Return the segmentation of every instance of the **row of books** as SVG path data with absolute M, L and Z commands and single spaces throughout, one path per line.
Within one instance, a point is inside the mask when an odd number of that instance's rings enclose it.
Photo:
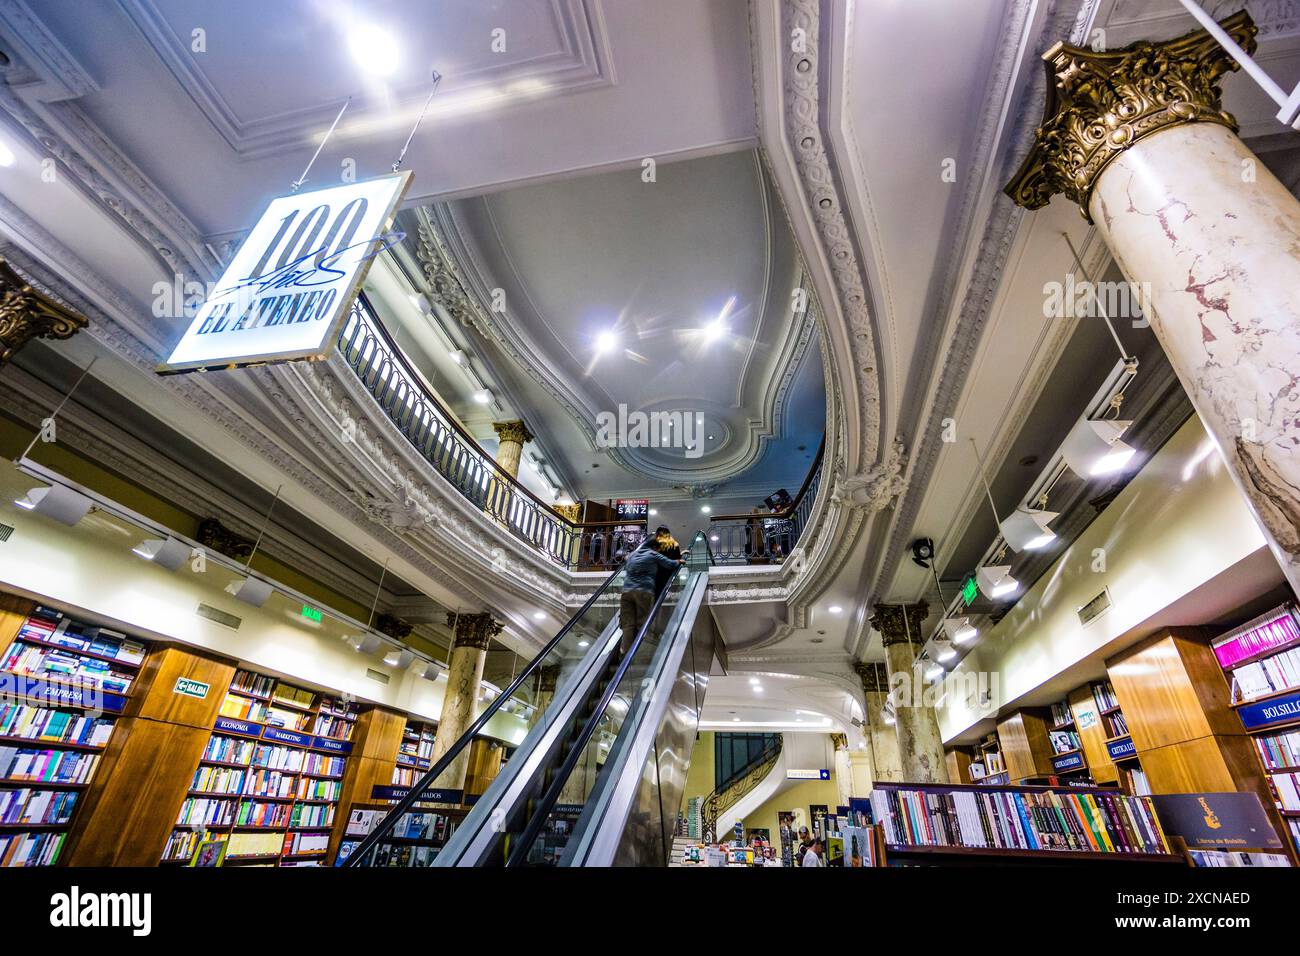
M 244 789 L 244 793 L 267 797 L 277 797 L 286 798 L 294 795 L 299 778 L 294 775 L 286 774 L 273 770 L 258 769 L 249 771 Z
M 394 767 L 392 778 L 392 785 L 402 787 L 410 787 L 414 786 L 419 778 L 424 774 L 425 770 L 408 767 L 399 766 Z
M 222 767 L 200 766 L 196 771 L 189 790 L 218 794 L 241 794 L 244 790 L 245 771 Z
M 7 824 L 50 825 L 69 824 L 78 796 L 76 792 L 22 788 L 13 790 L 0 790 L 0 823 Z
M 1287 818 L 1286 822 L 1288 823 L 1289 833 L 1295 847 L 1300 851 L 1300 820 L 1293 818 Z
M 316 694 L 309 690 L 282 683 L 277 683 L 271 695 L 272 700 L 295 705 L 304 708 L 312 708 L 316 700 Z
M 73 743 L 94 746 L 103 746 L 107 744 L 114 723 L 110 720 L 89 717 L 79 711 L 56 710 L 24 704 L 5 703 L 0 705 L 0 736 L 16 737 L 47 742 Z
M 1266 769 L 1273 770 L 1284 767 L 1300 767 L 1300 729 L 1268 736 L 1258 736 L 1253 738 L 1258 749 Z
M 202 760 L 226 763 L 250 764 L 256 747 L 256 742 L 250 739 L 233 738 L 214 735 L 208 740 Z
M 268 725 L 294 731 L 309 731 L 316 719 L 314 715 L 300 710 L 294 710 L 271 705 L 266 707 L 262 722 Z
M 1300 641 L 1300 625 L 1297 621 L 1295 609 L 1290 607 L 1280 607 L 1248 623 L 1235 631 L 1214 641 L 1212 646 L 1220 666 L 1227 670 L 1245 659 L 1270 652 Z
M 53 783 L 80 784 L 88 782 L 98 762 L 99 754 L 56 750 L 48 750 L 14 747 L 0 747 L 0 779 Z
M 228 826 L 232 824 L 235 805 L 234 800 L 203 797 L 186 797 L 177 818 L 177 826 Z
M 1300 686 L 1300 648 L 1293 648 L 1255 662 L 1240 666 L 1231 671 L 1234 701 L 1252 700 L 1259 697 Z
M 445 842 L 455 830 L 455 822 L 447 815 L 431 812 L 413 812 L 400 815 L 392 831 L 393 838 L 429 840 L 439 842 Z
M 1051 704 L 1052 723 L 1056 727 L 1060 727 L 1072 722 L 1073 718 L 1069 705 L 1067 701 L 1062 701 Z
M 317 717 L 312 731 L 314 735 L 339 740 L 350 740 L 355 726 L 355 722 L 341 715 L 323 713 Z
M 1079 749 L 1080 745 L 1079 735 L 1073 731 L 1049 731 L 1049 740 L 1055 754 L 1063 754 Z
M 345 763 L 345 757 L 331 756 L 314 753 L 307 753 L 302 772 L 329 777 L 341 777 L 344 771 Z
M 1300 811 L 1300 773 L 1278 772 L 1270 775 L 1275 791 L 1285 811 Z
M 0 867 L 52 866 L 56 863 L 66 836 L 66 831 L 48 832 L 33 833 L 0 834 Z
M 11 644 L 0 660 L 0 670 L 26 675 L 92 682 L 106 690 L 116 693 L 127 693 L 134 679 L 134 673 L 123 671 L 106 662 L 81 656 L 71 651 L 15 642 Z
M 1103 711 L 1118 707 L 1118 701 L 1109 679 L 1092 684 L 1092 691 L 1095 702 L 1099 710 Z
M 219 715 L 241 720 L 246 720 L 263 723 L 268 709 L 266 702 L 228 693 L 219 708 Z
M 321 700 L 318 713 L 346 717 L 355 719 L 358 711 L 356 703 L 340 697 L 324 696 Z
M 40 617 L 34 616 L 28 618 L 20 628 L 17 636 L 19 640 L 33 640 L 56 644 L 82 652 L 107 657 L 132 666 L 138 666 L 144 659 L 145 645 L 120 633 L 89 625 L 83 625 L 66 618 L 56 622 Z
M 335 780 L 330 780 L 304 777 L 299 779 L 297 787 L 296 798 L 304 800 L 337 800 L 341 793 L 342 784 Z
M 1129 731 L 1126 718 L 1120 711 L 1107 716 L 1109 735 L 1110 738 L 1114 738 L 1128 735 Z
M 162 858 L 163 862 L 185 861 L 191 858 L 202 836 L 202 831 L 195 829 L 177 829 L 172 832 L 165 847 Z
M 1189 854 L 1194 866 L 1215 868 L 1236 867 L 1290 867 L 1290 861 L 1285 854 L 1254 851 L 1190 850 Z
M 284 827 L 288 822 L 291 805 L 286 803 L 264 803 L 256 801 L 241 801 L 235 816 L 235 826 Z
M 237 832 L 231 834 L 228 839 L 227 858 L 242 856 L 278 855 L 282 850 L 284 843 L 284 835 L 277 833 Z
M 332 825 L 334 817 L 334 805 L 328 804 L 295 803 L 292 807 L 289 824 L 293 828 L 328 827 Z
M 277 680 L 272 677 L 266 676 L 243 670 L 237 670 L 231 684 L 231 688 L 242 693 L 264 698 L 269 698 Z
M 299 855 L 323 853 L 327 850 L 329 842 L 329 835 L 325 833 L 297 832 L 291 832 L 285 836 L 283 847 L 283 853 L 287 855 Z
M 877 788 L 870 796 L 875 818 L 884 824 L 888 844 L 900 846 L 934 846 L 1095 852 L 1102 853 L 1169 853 L 1168 846 L 1148 797 L 1130 797 L 1107 791 L 1064 791 L 1060 792 L 899 790 Z

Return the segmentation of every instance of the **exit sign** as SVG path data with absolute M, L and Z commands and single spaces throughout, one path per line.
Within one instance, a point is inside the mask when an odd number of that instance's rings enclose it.
M 322 612 L 318 609 L 307 605 L 303 605 L 301 611 L 303 617 L 316 622 L 321 622 L 322 618 Z
M 966 606 L 970 606 L 975 600 L 978 595 L 978 585 L 975 577 L 971 576 L 963 582 L 961 589 L 961 596 L 963 601 Z
M 183 677 L 178 677 L 174 686 L 174 693 L 199 699 L 205 699 L 210 688 L 210 684 Z

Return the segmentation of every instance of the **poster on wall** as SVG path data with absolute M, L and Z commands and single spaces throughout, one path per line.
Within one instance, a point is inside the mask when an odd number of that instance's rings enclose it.
M 157 369 L 162 374 L 326 357 L 334 348 L 340 329 L 375 256 L 400 238 L 389 233 L 397 208 L 411 183 L 411 172 L 400 172 L 310 192 L 295 193 L 272 200 L 206 298 L 170 356 Z

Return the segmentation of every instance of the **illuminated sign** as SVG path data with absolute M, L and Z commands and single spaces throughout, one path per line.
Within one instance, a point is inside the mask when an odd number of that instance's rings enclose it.
M 318 609 L 307 605 L 303 605 L 301 611 L 303 617 L 316 622 L 322 622 L 322 612 Z
M 972 604 L 978 595 L 978 585 L 975 577 L 971 576 L 963 582 L 961 590 L 961 597 L 965 605 L 968 606 Z
M 208 296 L 160 372 L 213 369 L 291 360 L 323 358 L 333 349 L 340 330 L 374 256 L 395 240 L 386 235 L 412 174 L 403 172 L 320 190 L 279 197 L 270 203 Z

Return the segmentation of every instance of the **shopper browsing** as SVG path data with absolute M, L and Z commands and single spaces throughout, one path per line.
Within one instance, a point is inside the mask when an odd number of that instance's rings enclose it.
M 807 852 L 804 856 L 801 864 L 803 868 L 814 867 L 820 867 L 824 865 L 822 861 L 823 845 L 821 839 L 816 837 L 812 842 Z

